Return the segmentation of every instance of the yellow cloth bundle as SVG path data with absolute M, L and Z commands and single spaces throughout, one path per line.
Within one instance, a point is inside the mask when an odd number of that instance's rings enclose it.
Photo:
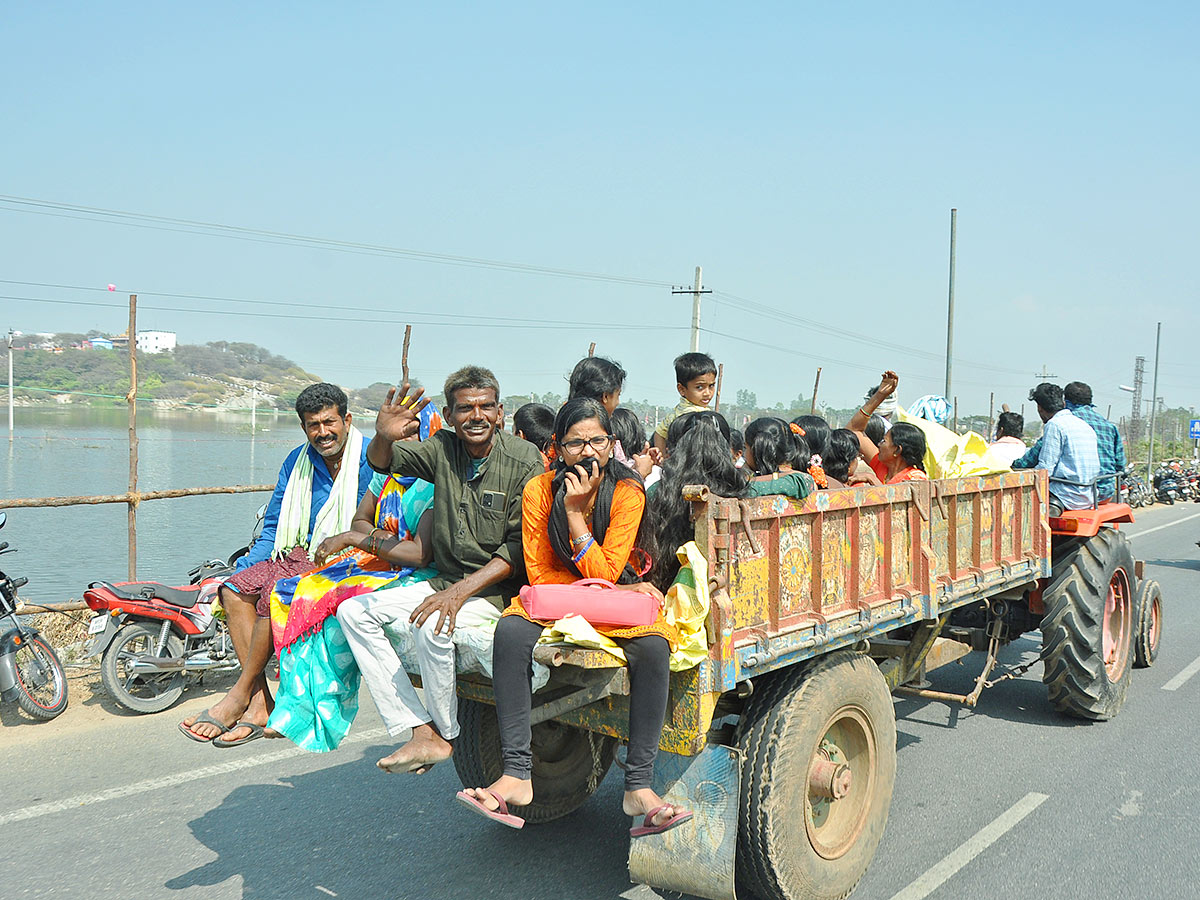
M 975 432 L 959 435 L 947 428 L 932 421 L 910 415 L 902 408 L 897 407 L 896 420 L 918 426 L 925 435 L 927 447 L 924 459 L 926 472 L 930 478 L 953 478 L 985 475 L 1011 471 L 1010 465 L 992 453 L 986 440 Z

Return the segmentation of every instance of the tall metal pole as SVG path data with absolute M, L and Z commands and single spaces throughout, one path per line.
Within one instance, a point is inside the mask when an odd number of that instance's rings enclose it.
M 13 346 L 14 332 L 10 327 L 7 336 L 8 360 L 8 422 L 9 442 L 12 443 L 14 439 L 14 411 L 13 366 Z
M 945 391 L 944 395 L 948 400 L 952 395 L 952 363 L 953 341 L 955 278 L 956 250 L 956 230 L 957 208 L 951 208 L 951 215 L 949 277 L 946 364 Z
M 699 348 L 701 289 L 702 268 L 698 265 L 695 270 L 695 279 L 694 283 L 690 349 L 693 352 L 697 352 Z
M 1151 402 L 1151 412 L 1149 428 L 1149 437 L 1146 484 L 1153 492 L 1153 459 L 1155 424 L 1157 404 L 1156 399 Z M 1161 339 L 1161 322 L 1157 323 L 1155 357 L 1152 398 L 1158 398 L 1157 390 L 1159 366 L 1159 354 Z

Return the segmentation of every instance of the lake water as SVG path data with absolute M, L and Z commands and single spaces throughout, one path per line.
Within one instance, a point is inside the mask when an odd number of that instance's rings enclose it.
M 295 414 L 258 416 L 256 432 L 251 433 L 248 412 L 161 410 L 139 405 L 139 490 L 274 483 L 285 454 L 305 439 Z M 128 485 L 128 411 L 124 408 L 16 408 L 14 440 L 4 448 L 6 435 L 0 434 L 0 454 L 4 454 L 0 494 L 4 499 L 123 493 Z M 21 595 L 31 602 L 79 599 L 89 581 L 127 579 L 127 505 L 126 504 L 5 510 L 9 519 L 0 536 L 20 552 L 0 556 L 0 566 L 9 576 L 30 578 Z M 137 578 L 183 585 L 188 569 L 205 559 L 227 556 L 249 539 L 257 508 L 267 501 L 269 493 L 202 496 L 142 502 L 137 512 Z

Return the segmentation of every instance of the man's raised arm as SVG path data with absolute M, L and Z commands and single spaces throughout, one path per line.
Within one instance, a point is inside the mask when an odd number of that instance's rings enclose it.
M 367 458 L 372 468 L 381 472 L 390 472 L 393 458 L 393 444 L 417 432 L 420 426 L 419 413 L 430 401 L 422 396 L 424 389 L 419 387 L 410 397 L 410 385 L 406 382 L 399 389 L 390 387 L 376 418 L 375 435 L 368 445 Z

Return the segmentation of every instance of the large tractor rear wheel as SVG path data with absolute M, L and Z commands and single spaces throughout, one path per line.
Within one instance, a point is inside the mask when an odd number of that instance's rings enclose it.
M 615 755 L 616 743 L 614 738 L 548 720 L 533 726 L 532 737 L 534 801 L 528 806 L 512 808 L 513 813 L 525 819 L 528 824 L 540 824 L 565 816 L 580 807 L 596 790 L 611 766 Z M 460 699 L 458 716 L 461 732 L 454 745 L 453 761 L 463 787 L 484 787 L 493 783 L 503 772 L 498 722 L 494 705 Z
M 1134 561 L 1124 534 L 1107 526 L 1092 538 L 1067 540 L 1054 552 L 1053 581 L 1044 593 L 1045 612 L 1042 625 L 1045 666 L 1043 677 L 1051 704 L 1059 711 L 1084 720 L 1107 720 L 1118 714 L 1125 700 L 1129 682 L 1137 621 L 1134 614 Z
M 840 900 L 852 891 L 866 871 L 885 829 L 896 773 L 896 732 L 893 702 L 881 672 L 869 657 L 841 650 L 808 665 L 779 673 L 751 697 L 738 728 L 738 745 L 744 754 L 736 867 L 741 887 L 738 893 L 768 900 Z

